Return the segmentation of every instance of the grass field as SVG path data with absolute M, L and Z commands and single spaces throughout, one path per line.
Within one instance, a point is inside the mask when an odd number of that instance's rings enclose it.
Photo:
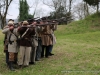
M 57 43 L 54 45 L 53 52 L 56 55 L 49 57 L 51 58 L 44 58 L 40 61 L 36 62 L 36 65 L 30 65 L 29 67 L 21 69 L 17 69 L 17 70 L 13 72 L 8 69 L 5 63 L 5 54 L 3 52 L 3 38 L 4 36 L 0 30 L 0 75 L 100 75 L 100 20 L 100 15 L 95 14 L 83 20 L 74 22 L 68 25 L 62 25 L 58 26 L 57 32 L 56 30 L 55 33 L 57 39 Z
M 55 34 L 57 38 L 57 42 L 54 46 L 53 53 L 56 55 L 49 57 L 51 58 L 44 58 L 40 61 L 36 62 L 36 65 L 30 65 L 29 67 L 21 69 L 17 69 L 15 72 L 11 72 L 6 66 L 5 61 L 5 56 L 3 52 L 3 36 L 4 36 L 1 32 L 0 30 L 0 75 L 99 75 L 100 73 L 100 34 L 99 36 L 100 32 L 100 31 L 84 33 L 80 34 L 65 34 L 67 33 L 59 34 L 65 31 L 62 30 L 62 32 L 58 31 L 62 29 L 62 28 L 66 29 L 67 26 L 63 25 L 59 26 L 58 25 L 58 29 L 55 33 Z

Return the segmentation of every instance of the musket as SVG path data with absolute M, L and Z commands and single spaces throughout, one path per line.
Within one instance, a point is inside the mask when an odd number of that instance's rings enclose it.
M 47 23 L 43 24 L 37 24 L 33 25 L 33 24 L 25 26 L 15 26 L 15 28 L 20 27 L 24 27 L 31 28 L 35 28 L 37 26 L 43 26 L 52 25 L 56 25 L 56 23 Z
M 51 25 L 55 25 L 57 23 L 46 23 L 44 24 L 36 24 L 36 26 L 42 26 Z

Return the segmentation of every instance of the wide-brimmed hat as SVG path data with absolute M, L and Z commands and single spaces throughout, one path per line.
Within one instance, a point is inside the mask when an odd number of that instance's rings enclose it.
M 11 20 L 10 22 L 9 20 L 8 25 L 14 25 L 14 24 Z
M 23 21 L 23 25 L 28 25 L 29 23 L 27 21 Z

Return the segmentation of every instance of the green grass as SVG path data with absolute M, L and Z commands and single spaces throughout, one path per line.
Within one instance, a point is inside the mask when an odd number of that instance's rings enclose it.
M 5 61 L 5 56 L 3 52 L 3 35 L 0 30 L 0 34 L 0 67 L 0 74 L 5 75 L 100 75 L 100 33 L 99 29 L 100 29 L 99 25 L 99 21 L 96 21 L 100 19 L 100 18 L 96 17 L 96 13 L 95 16 L 93 15 L 85 19 L 80 21 L 74 22 L 68 25 L 62 25 L 58 26 L 58 30 L 54 32 L 56 33 L 55 34 L 57 39 L 57 43 L 54 45 L 53 52 L 55 55 L 47 59 L 48 58 L 44 58 L 40 61 L 35 63 L 37 64 L 35 65 L 30 65 L 29 67 L 21 69 L 17 69 L 15 72 L 11 72 L 6 66 Z M 91 20 L 93 20 L 95 21 L 93 25 L 91 22 Z M 94 28 L 91 27 L 94 26 Z
M 61 27 L 58 33 L 60 36 L 60 33 L 65 34 L 76 34 L 83 33 L 92 32 L 99 31 L 100 29 L 100 13 L 96 14 L 91 15 L 93 16 L 89 16 L 83 20 L 77 21 L 71 23 L 66 26 L 66 25 L 63 27 Z

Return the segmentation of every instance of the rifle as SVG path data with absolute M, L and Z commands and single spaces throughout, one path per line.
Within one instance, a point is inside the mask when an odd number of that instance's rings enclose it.
M 44 26 L 51 25 L 55 25 L 55 23 L 48 23 L 46 24 L 41 24 L 31 25 L 33 24 L 26 26 L 18 26 L 20 27 L 24 27 L 31 28 L 35 28 L 37 26 Z M 15 28 L 16 28 L 16 27 L 15 26 Z
M 38 18 L 29 19 L 27 20 L 30 26 L 27 27 L 33 27 L 31 24 L 32 22 L 36 22 L 38 23 L 34 26 L 42 26 L 51 25 L 55 25 L 60 24 L 58 23 L 62 20 L 60 19 L 52 19 L 50 20 L 44 17 L 41 18 L 37 17 Z M 14 27 L 16 28 L 20 26 L 21 27 L 19 24 L 20 23 L 14 23 Z M 49 22 L 45 24 L 40 24 L 41 21 L 45 22 Z M 19 22 L 22 23 L 23 23 L 23 21 Z M 28 26 L 24 26 L 26 27 Z M 22 25 L 22 27 L 23 27 L 23 26 Z

